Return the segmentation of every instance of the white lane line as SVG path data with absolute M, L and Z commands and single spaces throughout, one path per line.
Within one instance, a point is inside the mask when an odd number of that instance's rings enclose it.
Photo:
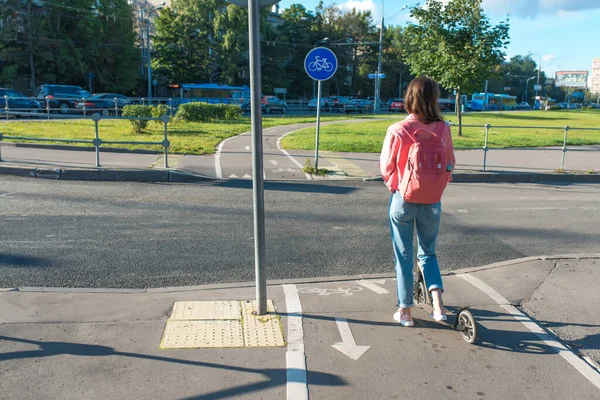
M 297 129 L 299 130 L 294 130 L 289 132 L 278 138 L 276 144 L 278 149 L 290 159 L 296 166 L 300 168 L 300 170 L 303 170 L 303 165 L 301 164 L 294 158 L 284 149 L 281 146 L 281 139 L 288 135 L 296 132 L 303 129 Z M 308 174 L 304 173 L 307 180 L 312 180 L 312 177 Z
M 215 154 L 215 166 L 216 178 L 219 179 L 223 179 L 222 174 L 221 161 L 220 163 L 221 155 L 224 144 L 230 140 L 231 140 L 248 134 L 252 132 L 245 132 L 239 135 L 235 136 L 234 136 L 223 141 L 218 145 Z
M 489 286 L 479 279 L 472 275 L 464 274 L 458 276 L 475 286 L 495 301 L 508 312 L 518 321 L 519 321 L 549 346 L 555 350 L 560 355 L 576 369 L 594 385 L 600 390 L 600 374 L 595 369 L 558 341 L 537 324 L 515 307 L 511 305 L 509 301 Z
M 386 289 L 381 287 L 376 284 L 377 283 L 382 285 L 385 284 L 385 279 L 380 279 L 382 280 L 357 280 L 356 282 L 360 285 L 364 287 L 373 291 L 378 294 L 387 294 L 390 292 Z
M 297 287 L 293 284 L 288 285 L 282 285 L 286 301 L 286 307 L 288 323 L 288 342 L 286 356 L 287 378 L 287 400 L 308 400 L 308 392 L 306 366 L 306 358 L 303 339 L 302 314 L 302 309 Z

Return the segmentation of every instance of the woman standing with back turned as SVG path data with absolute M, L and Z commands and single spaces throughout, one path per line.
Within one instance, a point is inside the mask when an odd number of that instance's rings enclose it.
M 390 203 L 389 214 L 397 280 L 398 300 L 398 309 L 393 318 L 403 326 L 414 326 L 411 310 L 413 303 L 413 273 L 414 261 L 413 238 L 415 224 L 418 238 L 418 262 L 422 266 L 424 277 L 432 296 L 434 310 L 432 316 L 436 321 L 447 320 L 442 300 L 443 285 L 435 248 L 440 225 L 441 211 L 441 197 L 446 185 L 451 179 L 451 174 L 455 164 L 455 159 L 450 128 L 442 119 L 438 101 L 440 93 L 437 82 L 427 77 L 418 77 L 409 84 L 404 101 L 405 107 L 409 114 L 406 119 L 389 126 L 380 158 L 380 168 L 385 183 L 392 193 Z

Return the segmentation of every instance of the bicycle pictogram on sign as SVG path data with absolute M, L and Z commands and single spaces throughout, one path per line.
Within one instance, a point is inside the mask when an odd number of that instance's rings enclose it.
M 336 55 L 328 48 L 319 47 L 312 50 L 308 53 L 305 59 L 305 69 L 307 73 L 313 80 L 320 81 L 324 81 L 330 79 L 335 73 L 338 67 L 338 61 Z
M 315 61 L 310 63 L 308 67 L 309 71 L 321 71 L 322 69 L 326 71 L 327 72 L 331 72 L 335 66 L 331 63 L 327 62 L 327 58 L 322 58 L 316 55 L 315 60 Z

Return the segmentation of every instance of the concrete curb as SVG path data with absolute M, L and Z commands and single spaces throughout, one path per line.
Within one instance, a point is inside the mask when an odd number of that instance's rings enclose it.
M 72 288 L 38 287 L 0 288 L 0 293 L 5 292 L 46 293 L 88 293 L 109 294 L 113 293 L 128 294 L 159 293 L 167 293 L 226 289 L 235 288 L 249 288 L 255 286 L 255 282 L 239 282 L 237 283 L 227 283 L 190 286 L 171 287 L 140 289 L 89 288 Z M 533 261 L 556 260 L 571 260 L 600 259 L 600 254 L 565 254 L 561 255 L 547 255 L 528 257 L 510 260 L 477 267 L 461 269 L 449 271 L 442 271 L 442 276 L 454 276 L 520 264 Z M 384 279 L 395 278 L 395 273 L 379 273 L 377 274 L 364 274 L 343 276 L 321 277 L 293 279 L 271 280 L 267 282 L 267 286 L 278 286 L 284 284 L 301 284 L 354 281 L 358 280 L 375 279 Z
M 219 180 L 213 178 L 185 171 L 166 169 L 113 169 L 101 168 L 97 169 L 55 168 L 25 167 L 0 164 L 0 175 L 8 175 L 46 179 L 104 181 L 155 182 L 193 183 Z M 564 184 L 585 183 L 600 183 L 600 174 L 571 174 L 517 173 L 504 173 L 475 172 L 471 173 L 457 173 L 453 175 L 453 183 L 534 183 L 545 184 L 560 183 Z M 382 177 L 368 177 L 349 180 L 375 181 L 383 181 Z M 339 179 L 345 181 L 350 179 Z
M 32 167 L 6 166 L 0 165 L 0 175 L 9 175 L 23 177 L 39 178 L 43 179 L 91 181 L 116 181 L 139 182 L 166 182 L 189 183 L 208 181 L 214 180 L 212 178 L 197 174 L 177 170 L 163 169 L 111 169 L 107 168 L 91 169 L 81 169 L 59 168 L 53 169 Z

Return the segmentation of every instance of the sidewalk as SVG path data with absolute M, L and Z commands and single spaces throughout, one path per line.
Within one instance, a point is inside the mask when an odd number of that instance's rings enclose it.
M 86 171 L 113 171 L 102 180 L 115 180 L 116 171 L 135 170 L 139 180 L 169 180 L 164 168 L 164 154 L 121 151 L 110 149 L 102 149 L 100 153 L 101 168 L 95 168 L 95 153 L 92 148 L 86 149 L 62 149 L 24 146 L 11 143 L 2 143 L 0 148 L 2 160 L 0 168 L 5 167 L 5 174 L 10 168 L 22 170 L 23 175 L 35 174 L 32 170 L 37 169 L 41 171 L 40 175 L 52 175 L 52 171 L 62 170 L 71 172 L 72 179 L 81 179 L 77 172 Z M 535 176 L 542 175 L 554 175 L 557 180 L 573 180 L 571 174 L 554 174 L 561 166 L 561 152 L 559 148 L 541 150 L 525 149 L 489 150 L 487 157 L 487 172 L 492 174 L 507 173 L 512 175 L 511 181 L 518 178 L 527 181 L 536 181 Z M 343 179 L 372 178 L 380 176 L 378 168 L 379 155 L 370 153 L 348 153 L 320 152 L 320 166 L 334 171 L 327 179 Z M 566 171 L 581 174 L 581 181 L 590 182 L 600 182 L 600 145 L 573 149 L 566 153 Z M 218 176 L 215 167 L 215 155 L 198 156 L 169 154 L 169 170 L 214 179 Z M 460 150 L 456 152 L 457 162 L 456 173 L 459 181 L 464 174 L 466 181 L 470 177 L 486 181 L 486 175 L 482 173 L 483 150 Z M 314 151 L 290 151 L 290 155 L 299 165 L 303 165 L 306 159 L 314 159 Z M 148 174 L 149 179 L 142 179 L 143 172 L 156 171 Z M 249 163 L 247 172 L 251 175 L 251 167 Z M 159 171 L 167 178 L 163 179 Z
M 281 320 L 284 345 L 276 347 L 250 347 L 251 326 L 278 325 L 278 318 L 258 322 L 249 314 L 227 316 L 233 308 L 212 308 L 217 302 L 195 315 L 189 302 L 181 322 L 172 314 L 173 302 L 243 300 L 255 298 L 252 284 L 153 289 L 135 291 L 22 288 L 17 291 L 0 291 L 0 378 L 2 397 L 60 399 L 102 398 L 121 399 L 216 399 L 233 398 L 282 399 L 346 399 L 433 398 L 502 399 L 511 398 L 568 399 L 597 399 L 600 392 L 600 375 L 591 362 L 572 354 L 569 347 L 583 357 L 600 361 L 600 321 L 595 284 L 600 278 L 600 255 L 584 257 L 530 258 L 454 273 L 444 278 L 446 288 L 445 303 L 451 311 L 468 304 L 479 323 L 479 341 L 476 345 L 468 345 L 455 330 L 431 321 L 422 309 L 415 309 L 416 327 L 402 329 L 391 318 L 395 308 L 395 281 L 389 277 L 352 277 L 269 283 L 268 294 Z M 245 333 L 241 348 L 165 348 L 168 337 L 176 338 L 175 343 L 229 343 L 237 337 L 222 326 L 238 326 Z M 184 329 L 176 334 L 164 330 L 176 321 Z M 257 338 L 259 343 L 269 344 L 270 338 Z M 558 340 L 549 332 L 554 331 L 562 338 Z

